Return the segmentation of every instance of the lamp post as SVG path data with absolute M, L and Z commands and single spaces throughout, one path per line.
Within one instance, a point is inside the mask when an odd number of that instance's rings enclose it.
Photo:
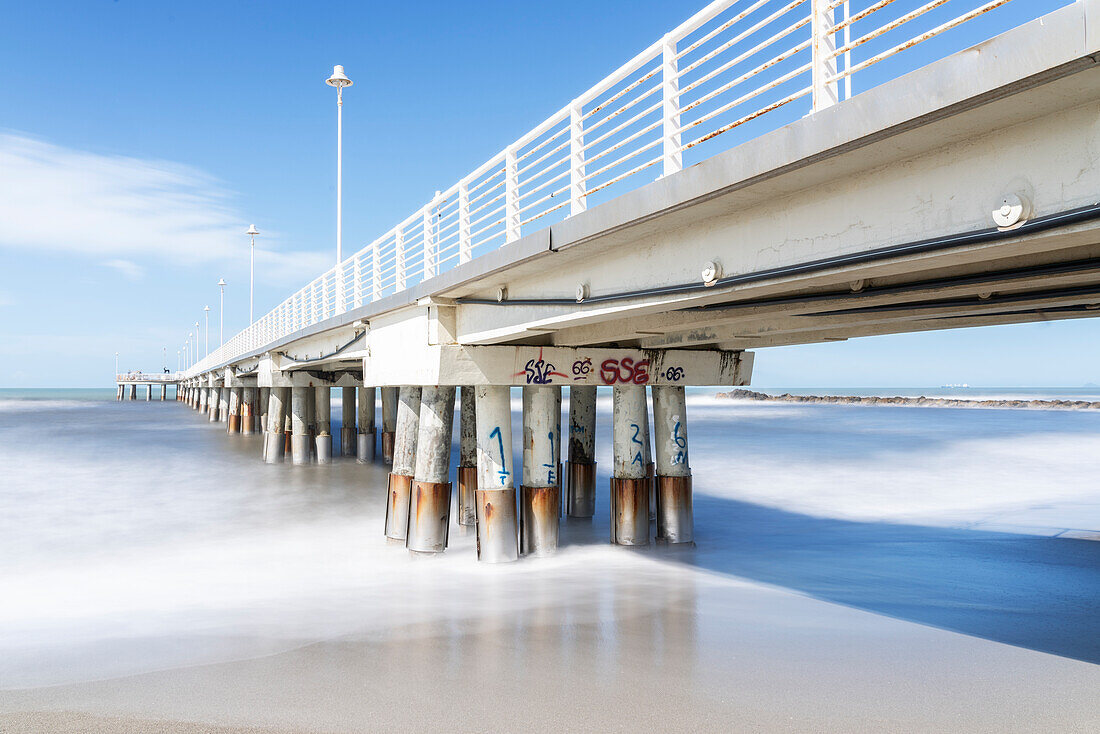
M 198 353 L 197 344 L 199 332 L 199 328 L 200 324 L 197 320 L 194 325 L 194 360 L 197 364 L 198 359 L 197 354 Z
M 115 354 L 115 371 L 116 379 L 119 372 L 119 354 L 117 351 Z
M 219 345 L 224 344 L 224 289 L 227 284 L 223 279 L 219 279 L 218 284 L 220 291 L 219 322 Z
M 194 362 L 192 354 L 193 354 L 191 341 L 192 343 L 193 334 L 189 333 L 188 338 L 185 342 L 185 346 L 187 353 L 188 357 L 189 369 L 193 364 Z
M 254 298 L 254 258 L 255 236 L 260 234 L 253 223 L 246 233 L 250 236 L 251 240 L 250 253 L 250 305 L 249 326 L 254 322 L 253 310 Z
M 327 84 L 337 89 L 338 121 L 337 189 L 337 203 L 336 242 L 337 246 L 336 261 L 338 269 L 342 259 L 342 88 L 351 86 L 353 82 L 346 76 L 342 65 L 335 65 L 332 75 L 326 80 Z M 343 279 L 337 270 L 336 277 L 336 313 L 343 312 Z
M 210 309 L 209 305 L 204 307 L 205 319 L 205 355 L 208 356 L 209 354 L 209 315 Z
M 166 373 L 167 371 L 167 349 L 165 345 L 162 349 L 162 354 L 163 368 Z
M 177 373 L 181 371 L 181 351 L 177 349 Z

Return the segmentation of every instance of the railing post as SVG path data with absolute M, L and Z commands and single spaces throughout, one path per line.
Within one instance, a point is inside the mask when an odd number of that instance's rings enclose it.
M 380 241 L 376 240 L 372 245 L 372 276 L 371 301 L 377 300 L 381 297 L 382 285 L 381 267 L 380 258 L 381 248 Z
M 569 116 L 570 138 L 570 216 L 585 211 L 586 202 L 585 160 L 583 138 L 583 128 L 582 105 L 579 100 L 574 100 L 570 107 Z
M 811 0 L 812 66 L 812 107 L 814 112 L 830 107 L 838 101 L 838 86 L 836 81 L 830 81 L 837 73 L 836 59 L 832 56 L 836 49 L 834 27 L 834 10 L 828 10 L 829 0 Z
M 424 268 L 424 280 L 433 277 L 437 274 L 437 244 L 435 234 L 434 220 L 435 206 L 441 192 L 437 191 L 430 202 L 424 207 L 423 214 Z
M 395 292 L 400 291 L 405 289 L 405 258 L 403 230 L 399 225 L 395 231 Z
M 468 183 L 464 178 L 459 184 L 458 203 L 458 231 L 459 253 L 459 262 L 464 263 L 472 260 L 472 248 L 470 226 L 470 213 Z
M 663 100 L 662 113 L 663 125 L 662 136 L 663 144 L 662 149 L 663 177 L 682 170 L 682 161 L 678 75 L 678 67 L 676 55 L 676 40 L 669 34 L 665 34 L 662 45 L 662 92 Z
M 520 213 L 518 171 L 516 148 L 510 147 L 505 151 L 505 242 L 512 242 L 520 237 Z

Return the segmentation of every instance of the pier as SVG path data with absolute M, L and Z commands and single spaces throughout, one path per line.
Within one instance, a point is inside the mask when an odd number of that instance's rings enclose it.
M 1082 0 L 879 84 L 867 71 L 911 46 L 974 22 L 1006 1 L 990 2 L 864 60 L 853 60 L 854 49 L 898 25 L 863 28 L 855 38 L 845 2 L 794 3 L 781 15 L 790 22 L 754 47 L 749 71 L 720 54 L 756 34 L 766 17 L 722 0 L 712 3 L 387 231 L 176 375 L 118 375 L 119 400 L 177 385 L 176 398 L 232 435 L 258 434 L 256 458 L 278 465 L 387 462 L 385 537 L 419 555 L 445 552 L 451 526 L 475 526 L 478 559 L 493 563 L 554 553 L 563 518 L 590 518 L 602 491 L 611 503 L 609 539 L 620 546 L 694 543 L 687 387 L 750 385 L 754 361 L 767 347 L 842 341 L 862 336 L 1088 317 L 1100 315 L 1100 0 Z M 613 398 L 613 462 L 609 487 L 595 486 L 596 389 L 609 388 Z M 511 388 L 522 392 L 522 465 L 513 466 Z M 751 87 L 755 74 L 786 62 L 783 74 Z M 340 389 L 340 426 L 329 425 L 333 389 Z M 780 109 L 785 122 L 754 127 Z M 449 465 L 457 429 L 459 466 Z

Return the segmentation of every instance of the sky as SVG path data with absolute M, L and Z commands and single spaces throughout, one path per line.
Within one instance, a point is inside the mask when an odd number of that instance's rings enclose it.
M 258 317 L 331 265 L 334 248 L 335 178 L 335 94 L 323 81 L 340 62 L 355 83 L 345 96 L 344 246 L 347 254 L 369 242 L 702 7 L 702 0 L 563 0 L 550 4 L 517 2 L 364 2 L 322 7 L 303 2 L 3 1 L 0 28 L 0 387 L 92 387 L 112 384 L 117 351 L 120 370 L 176 368 L 178 351 L 197 322 L 200 348 L 205 349 L 205 306 L 211 306 L 210 349 L 218 345 L 219 278 L 225 278 L 224 332 L 227 339 L 248 324 L 248 224 L 258 226 L 255 309 Z M 869 338 L 842 343 L 760 350 L 753 383 L 760 386 L 921 386 L 963 382 L 987 386 L 1076 386 L 1100 381 L 1100 322 L 1084 320 Z M 1016 0 L 990 22 L 1008 27 L 1069 0 Z

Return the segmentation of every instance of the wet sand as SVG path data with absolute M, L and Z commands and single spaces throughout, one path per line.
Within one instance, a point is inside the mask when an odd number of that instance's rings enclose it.
M 157 447 L 140 466 L 89 455 L 86 475 L 61 476 L 51 493 L 81 481 L 125 494 L 117 512 L 95 526 L 112 537 L 132 533 L 110 549 L 70 512 L 54 557 L 37 566 L 0 567 L 0 585 L 11 595 L 0 610 L 0 732 L 18 732 L 703 731 L 1093 732 L 1100 729 L 1100 542 L 911 521 L 801 513 L 754 475 L 799 478 L 806 466 L 837 473 L 835 491 L 863 495 L 885 476 L 856 468 L 895 460 L 873 451 L 920 451 L 932 461 L 955 454 L 958 433 L 973 431 L 975 412 L 935 410 L 934 432 L 946 445 L 929 444 L 911 408 L 885 444 L 840 465 L 804 451 L 822 440 L 795 434 L 790 425 L 812 427 L 842 444 L 853 439 L 837 407 L 800 408 L 695 406 L 697 548 L 628 550 L 608 546 L 605 497 L 593 522 L 567 522 L 559 555 L 492 568 L 475 562 L 472 533 L 454 527 L 446 555 L 418 559 L 381 538 L 385 467 L 342 462 L 330 467 L 266 467 L 255 460 L 258 442 L 226 435 L 182 410 L 131 426 L 142 406 L 121 406 L 116 436 L 102 414 L 93 418 L 113 441 L 138 434 Z M 1018 431 L 1057 441 L 1070 453 L 1088 457 L 1097 416 L 1081 414 L 1078 434 L 1031 411 L 1030 424 L 997 410 L 979 426 L 992 447 L 968 443 L 971 482 L 985 481 Z M 758 461 L 778 433 L 792 438 L 771 463 L 724 476 L 716 463 L 718 446 L 752 446 Z M 1048 495 L 1014 507 L 1021 521 L 1050 512 L 1083 517 L 1081 495 Z M 736 498 L 747 480 L 781 499 L 787 509 Z M 29 418 L 7 444 L 43 439 Z M 58 440 L 74 440 L 70 415 Z M 729 436 L 731 411 L 743 436 Z M 187 468 L 186 482 L 163 480 Z M 76 532 L 80 539 L 71 549 L 61 542 Z M 994 436 L 1001 420 L 1012 435 Z

